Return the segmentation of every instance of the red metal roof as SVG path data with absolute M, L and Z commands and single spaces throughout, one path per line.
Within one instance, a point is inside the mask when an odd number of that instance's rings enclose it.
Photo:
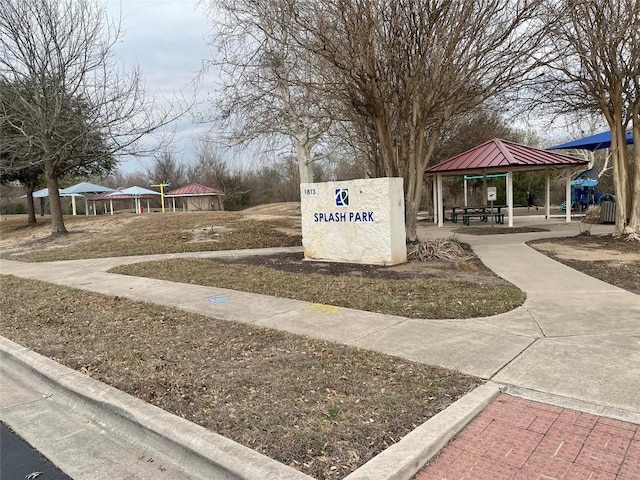
M 426 170 L 426 174 L 446 173 L 488 170 L 500 170 L 504 171 L 508 169 L 527 170 L 533 170 L 546 167 L 573 166 L 585 165 L 589 161 L 565 155 L 550 152 L 499 139 L 494 139 L 489 141 L 430 168 Z
M 181 187 L 177 188 L 166 193 L 165 197 L 195 196 L 204 196 L 225 195 L 222 191 L 212 188 L 201 185 L 197 183 L 192 183 Z
M 99 194 L 89 198 L 88 200 L 93 201 L 107 200 L 110 199 L 109 194 L 113 193 L 111 192 L 103 192 Z

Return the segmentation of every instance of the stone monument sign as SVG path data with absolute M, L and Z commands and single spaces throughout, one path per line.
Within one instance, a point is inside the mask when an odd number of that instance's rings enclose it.
M 385 265 L 392 265 L 406 262 L 407 257 L 405 235 L 403 178 L 389 178 L 359 179 L 350 181 L 301 184 L 301 199 L 302 231 L 305 259 L 313 260 Z

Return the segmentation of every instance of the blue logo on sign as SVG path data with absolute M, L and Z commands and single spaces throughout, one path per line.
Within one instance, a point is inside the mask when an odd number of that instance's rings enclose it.
M 349 207 L 349 192 L 348 188 L 335 188 L 335 205 L 338 207 Z

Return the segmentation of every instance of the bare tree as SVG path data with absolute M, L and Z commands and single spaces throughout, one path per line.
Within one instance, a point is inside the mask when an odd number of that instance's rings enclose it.
M 317 81 L 301 49 L 294 42 L 291 35 L 292 21 L 296 11 L 284 0 L 203 0 L 203 5 L 214 30 L 210 43 L 215 50 L 214 56 L 205 63 L 204 74 L 214 69 L 224 87 L 214 101 L 215 120 L 223 126 L 221 140 L 230 145 L 247 145 L 258 140 L 268 141 L 273 149 L 289 142 L 295 152 L 301 182 L 313 182 L 312 164 L 324 156 L 316 147 L 331 126 L 332 118 L 326 100 L 321 100 L 321 91 L 317 87 Z
M 113 60 L 112 50 L 121 37 L 120 24 L 109 21 L 103 7 L 93 0 L 4 0 L 0 5 L 0 80 L 6 83 L 17 100 L 15 113 L 20 122 L 11 125 L 21 133 L 21 146 L 27 145 L 30 153 L 29 158 L 35 159 L 45 172 L 50 195 L 53 234 L 66 233 L 58 191 L 58 179 L 62 172 L 62 165 L 80 152 L 86 158 L 87 146 L 95 145 L 97 137 L 104 149 L 92 151 L 94 155 L 105 155 L 141 153 L 140 139 L 169 121 L 172 116 L 162 112 L 145 98 L 139 72 L 136 68 L 129 75 L 119 71 Z
M 167 149 L 165 149 L 155 155 L 154 154 L 153 164 L 149 170 L 147 171 L 148 179 L 153 182 L 165 182 L 170 181 L 174 187 L 182 186 L 186 183 L 187 167 L 177 159 L 175 153 Z
M 543 105 L 549 105 L 562 113 L 602 113 L 611 131 L 612 138 L 611 157 L 617 202 L 616 217 L 616 231 L 620 233 L 639 233 L 640 226 L 640 0 L 547 0 L 545 14 L 548 30 L 550 57 L 546 63 L 546 69 L 539 85 L 539 94 L 537 101 Z M 631 156 L 625 142 L 625 134 L 630 125 L 633 131 L 634 146 Z
M 405 192 L 405 222 L 407 239 L 415 242 L 417 213 L 421 202 L 423 175 L 432 160 L 440 136 L 448 122 L 456 115 L 471 111 L 491 97 L 505 92 L 526 79 L 534 64 L 541 31 L 535 21 L 539 0 L 428 0 L 423 2 L 368 0 L 291 0 L 299 33 L 297 38 L 317 60 L 333 79 L 334 89 L 351 121 L 360 120 L 360 130 L 374 140 L 370 151 L 377 155 L 374 174 L 403 177 Z
M 191 182 L 198 182 L 221 190 L 224 194 L 221 200 L 224 209 L 239 210 L 248 204 L 250 191 L 247 185 L 246 172 L 239 168 L 232 168 L 229 164 L 216 150 L 213 142 L 205 137 L 201 137 L 195 142 L 196 152 L 195 161 L 188 170 L 187 176 Z

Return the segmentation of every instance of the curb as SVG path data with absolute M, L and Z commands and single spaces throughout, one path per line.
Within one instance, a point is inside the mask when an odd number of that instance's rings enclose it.
M 53 392 L 46 398 L 53 398 L 68 407 L 90 417 L 93 422 L 135 445 L 142 445 L 153 450 L 173 464 L 187 469 L 190 474 L 203 479 L 313 480 L 313 478 L 242 445 L 67 367 L 0 336 L 0 360 L 3 367 L 30 382 L 45 386 Z M 502 391 L 499 385 L 490 382 L 476 388 L 424 423 L 349 475 L 343 480 L 409 480 Z
M 476 388 L 402 438 L 399 442 L 391 446 L 349 475 L 343 480 L 409 480 L 424 467 L 429 460 L 433 457 L 501 392 L 500 386 L 490 382 Z
M 7 368 L 21 377 L 48 387 L 54 392 L 49 395 L 73 410 L 89 416 L 93 422 L 134 444 L 152 449 L 174 465 L 185 468 L 192 474 L 203 479 L 219 479 L 312 480 L 311 477 L 224 437 L 105 384 L 38 354 L 5 338 L 0 336 L 0 358 L 3 368 Z

